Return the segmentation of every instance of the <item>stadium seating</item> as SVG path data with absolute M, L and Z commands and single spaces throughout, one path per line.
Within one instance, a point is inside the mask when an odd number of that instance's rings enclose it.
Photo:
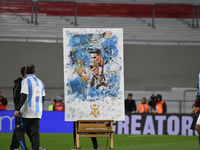
M 198 46 L 199 32 L 200 30 L 189 27 L 192 23 L 192 6 L 157 6 L 156 9 L 155 22 L 156 28 L 151 28 L 152 4 L 161 1 L 155 0 L 150 3 L 146 0 L 136 1 L 127 1 L 129 0 L 122 1 L 118 0 L 116 1 L 112 0 L 108 1 L 98 1 L 93 1 L 89 0 L 84 3 L 79 3 L 83 1 L 78 1 L 78 26 L 74 26 L 74 4 L 64 3 L 43 3 L 45 2 L 38 3 L 38 25 L 30 24 L 26 22 L 30 22 L 31 6 L 31 2 L 13 2 L 1 1 L 0 10 L 0 17 L 1 21 L 0 30 L 0 40 L 9 40 L 9 39 L 21 41 L 39 41 L 62 42 L 62 28 L 69 28 L 78 27 L 82 28 L 89 27 L 101 28 L 105 27 L 120 28 L 124 28 L 124 38 L 125 43 L 136 44 L 158 44 L 164 42 L 167 44 L 175 44 L 196 43 Z M 194 0 L 189 2 L 196 4 L 197 0 Z M 174 2 L 182 2 L 184 1 L 175 0 Z M 173 1 L 163 1 L 164 2 L 171 2 Z
M 83 28 L 89 28 L 87 27 L 96 28 L 124 28 L 124 39 L 125 43 L 136 44 L 149 44 L 153 43 L 155 44 L 161 42 L 165 42 L 177 45 L 178 44 L 185 44 L 189 42 L 197 42 L 198 45 L 198 40 L 200 37 L 200 30 L 187 27 L 191 19 L 170 19 L 156 18 L 156 29 L 149 27 L 148 24 L 151 23 L 151 18 L 127 18 L 105 17 L 78 17 L 78 27 Z M 3 15 L 0 15 L 1 22 L 0 29 L 0 34 L 1 40 L 6 40 L 6 38 L 11 38 L 16 40 L 33 41 L 34 38 L 36 42 L 37 41 L 44 40 L 48 40 L 51 42 L 62 42 L 62 28 L 74 28 L 73 24 L 70 23 L 74 21 L 73 17 L 48 16 L 39 16 L 38 19 L 39 24 L 37 27 L 33 24 L 28 24 L 27 20 L 31 17 L 27 16 Z

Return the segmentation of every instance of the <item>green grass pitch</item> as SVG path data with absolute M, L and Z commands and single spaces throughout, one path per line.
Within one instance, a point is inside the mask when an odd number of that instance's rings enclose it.
M 154 135 L 114 135 L 114 150 L 195 150 L 199 149 L 198 138 L 197 136 L 184 136 Z M 45 148 L 48 148 L 48 150 L 69 150 L 73 149 L 73 135 L 71 134 L 59 134 L 41 133 L 40 136 L 41 146 Z M 12 133 L 0 133 L 0 150 L 8 150 L 11 142 Z M 83 149 L 92 149 L 92 143 L 90 139 L 91 138 L 80 138 L 80 142 L 82 150 Z M 100 148 L 105 149 L 106 142 L 106 138 L 97 138 L 98 142 Z M 31 148 L 30 143 L 27 137 L 26 138 L 26 142 L 29 149 L 30 150 Z M 21 149 L 20 147 L 19 150 Z

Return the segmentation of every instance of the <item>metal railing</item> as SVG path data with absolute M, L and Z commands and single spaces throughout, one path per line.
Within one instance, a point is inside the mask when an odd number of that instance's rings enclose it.
M 34 7 L 34 1 L 32 0 L 0 0 L 1 1 L 6 1 L 10 2 L 8 1 L 13 2 L 30 2 L 31 4 L 31 19 L 30 23 L 33 23 L 33 19 Z
M 73 1 L 45 1 L 39 0 L 36 2 L 35 15 L 35 22 L 36 26 L 38 23 L 37 19 L 38 13 L 37 14 L 38 8 L 38 3 L 42 2 L 46 2 L 44 3 L 48 2 L 55 3 L 53 2 L 58 3 L 56 2 L 61 3 L 74 3 L 75 5 L 75 20 L 73 21 L 75 21 L 74 25 L 77 26 L 77 3 Z
M 187 101 L 186 98 L 186 93 L 191 92 L 197 92 L 197 90 L 185 90 L 183 93 L 183 106 L 184 110 L 183 108 L 183 113 L 185 113 L 186 101 Z
M 45 98 L 45 100 L 43 104 L 43 110 L 47 111 L 49 106 L 50 105 L 54 102 L 52 100 L 56 98 Z M 15 106 L 13 100 L 14 99 L 10 97 L 6 97 L 8 101 L 7 108 L 7 110 L 14 110 Z
M 168 113 L 172 112 L 181 113 L 189 113 L 192 108 L 192 105 L 195 99 L 195 95 L 194 97 L 192 93 L 192 98 L 190 94 L 188 98 L 187 95 L 187 93 L 192 92 L 196 92 L 198 91 L 193 89 L 190 89 L 183 91 L 180 96 L 180 99 L 176 100 L 170 99 L 171 100 L 164 99 L 167 105 L 168 109 Z M 0 89 L 3 93 L 6 92 L 7 92 L 7 96 L 6 97 L 8 100 L 10 106 L 9 107 L 10 109 L 8 110 L 13 110 L 14 106 L 13 99 L 11 95 L 13 87 L 0 87 Z M 64 96 L 63 93 L 64 87 L 47 87 L 45 88 L 47 93 L 51 91 L 48 90 L 57 90 L 56 94 L 61 93 L 59 94 L 62 98 Z M 47 108 L 45 109 L 46 111 L 49 105 L 55 97 L 53 98 L 49 97 L 45 97 L 44 108 Z M 140 102 L 141 104 L 141 99 L 137 98 L 132 98 L 135 99 L 137 105 L 137 107 Z M 129 91 L 125 91 L 125 93 L 132 93 Z M 152 91 L 149 95 L 153 94 L 155 92 Z M 182 94 L 183 96 L 183 97 L 181 96 Z M 60 90 L 59 92 L 57 91 Z M 196 96 L 196 93 L 195 94 Z M 8 96 L 9 95 L 11 96 Z
M 22 2 L 31 2 L 31 19 L 30 23 L 34 23 L 33 19 L 34 11 L 34 2 L 36 2 L 35 11 L 35 22 L 36 26 L 38 23 L 38 19 L 37 21 L 38 15 L 38 3 L 42 2 L 47 3 L 45 2 L 60 3 L 74 3 L 75 5 L 75 15 L 74 24 L 75 26 L 79 25 L 77 23 L 77 2 L 73 1 L 56 1 L 52 0 L 48 1 L 42 0 L 0 0 L 1 1 L 10 1 L 17 2 L 15 1 Z M 155 11 L 156 5 L 172 5 L 193 6 L 192 21 L 192 26 L 194 29 L 195 25 L 194 21 L 195 19 L 195 5 L 191 3 L 183 4 L 185 3 L 156 3 L 153 5 L 152 16 L 152 22 L 151 27 L 155 28 L 156 27 L 155 24 Z M 197 14 L 196 27 L 200 26 L 198 25 L 199 19 L 199 11 L 200 3 L 197 8 Z
M 197 8 L 197 14 L 196 25 L 197 29 L 199 27 L 198 23 L 199 25 L 199 11 L 200 3 Z
M 156 3 L 153 5 L 152 16 L 152 22 L 151 27 L 155 28 L 156 27 L 155 24 L 155 20 L 154 22 L 155 18 L 155 9 L 156 5 L 178 5 L 189 6 L 193 6 L 193 12 L 192 23 L 192 27 L 194 27 L 195 12 L 195 5 L 194 4 L 190 4 L 176 3 Z
M 38 23 L 38 19 L 37 21 L 38 15 L 38 11 L 37 13 L 38 9 L 38 3 L 43 2 L 47 3 L 45 2 L 58 3 L 56 2 L 61 3 L 74 3 L 75 5 L 75 15 L 74 24 L 75 26 L 79 25 L 77 23 L 77 3 L 73 1 L 55 1 L 51 0 L 53 1 L 34 0 L 0 0 L 0 1 L 4 1 L 17 2 L 31 2 L 31 19 L 30 23 L 34 23 L 33 19 L 34 11 L 34 3 L 36 3 L 35 10 L 35 22 L 36 26 Z
M 186 113 L 185 110 L 187 108 L 183 107 L 182 107 L 185 102 L 186 102 L 190 103 L 190 107 L 187 109 L 191 109 L 191 113 L 192 111 L 192 107 L 193 101 L 191 100 L 165 100 L 165 101 L 167 105 L 167 109 L 168 109 L 167 113 L 172 113 L 172 111 L 170 111 L 169 103 L 171 103 L 169 102 L 173 103 L 173 105 L 177 106 L 177 109 L 175 113 Z M 7 110 L 13 110 L 14 108 L 13 98 L 9 97 L 6 97 L 8 101 Z M 48 106 L 52 103 L 54 102 L 52 100 L 56 98 L 45 98 L 44 105 L 44 110 L 48 110 Z M 141 100 L 137 99 L 135 99 L 136 103 L 137 107 L 138 106 L 137 104 L 141 103 Z M 175 104 L 176 103 L 178 104 Z

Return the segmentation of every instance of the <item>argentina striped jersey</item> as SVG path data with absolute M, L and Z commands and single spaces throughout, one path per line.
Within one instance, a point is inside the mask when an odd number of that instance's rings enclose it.
M 45 96 L 45 90 L 43 82 L 39 79 L 33 74 L 29 74 L 22 82 L 21 91 L 21 93 L 26 94 L 28 95 L 26 100 L 23 106 L 20 111 L 22 113 L 22 117 L 25 118 L 41 118 L 42 114 L 43 106 L 43 101 L 42 97 Z

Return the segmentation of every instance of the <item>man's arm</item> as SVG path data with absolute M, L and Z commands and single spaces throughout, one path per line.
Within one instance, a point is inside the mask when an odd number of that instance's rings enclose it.
M 42 102 L 43 104 L 45 100 L 45 96 L 42 96 Z
M 150 107 L 148 107 L 148 109 L 147 113 L 150 113 Z
M 93 87 L 95 83 L 95 77 L 97 79 L 98 72 L 96 68 L 93 68 L 91 71 L 91 73 L 90 82 L 89 82 L 91 87 Z
M 20 111 L 21 108 L 24 104 L 26 100 L 28 95 L 23 93 L 21 95 L 20 101 L 17 107 L 16 111 Z
M 124 104 L 125 108 L 125 113 L 126 111 L 126 107 L 127 109 L 126 103 L 126 99 L 124 102 L 125 106 Z
M 200 96 L 198 94 L 195 101 L 195 105 L 194 106 L 196 107 L 200 107 Z
M 4 97 L 1 101 L 3 105 L 7 105 L 7 99 L 5 98 Z
M 21 84 L 19 81 L 18 84 L 17 82 L 13 88 L 13 97 L 15 106 L 17 106 L 19 102 L 21 96 L 20 92 L 21 88 Z
M 134 108 L 135 110 L 134 111 L 138 110 L 137 109 L 137 107 L 134 99 Z
M 149 99 L 148 104 L 149 106 L 153 106 L 153 102 L 152 99 Z
M 164 101 L 162 108 L 163 106 L 163 113 L 166 113 L 167 111 L 167 106 L 165 102 Z
M 132 111 L 135 112 L 136 112 L 136 105 L 134 100 L 131 100 L 131 105 L 130 103 Z
M 19 116 L 19 113 L 21 108 L 24 104 L 26 100 L 28 95 L 23 93 L 21 95 L 20 101 L 18 105 L 14 114 L 14 116 Z
M 94 76 L 92 74 L 92 76 L 89 83 L 90 83 L 90 86 L 93 87 L 95 82 Z

